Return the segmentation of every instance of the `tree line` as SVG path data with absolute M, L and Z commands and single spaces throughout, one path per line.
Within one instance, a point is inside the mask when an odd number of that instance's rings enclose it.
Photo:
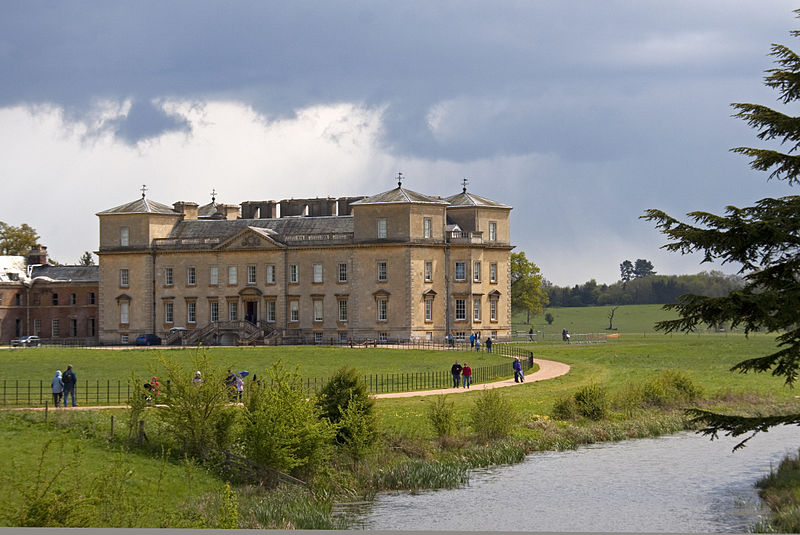
M 665 304 L 677 303 L 681 295 L 689 294 L 713 297 L 724 297 L 734 290 L 742 288 L 744 284 L 742 278 L 737 275 L 728 275 L 716 270 L 692 275 L 662 275 L 652 274 L 618 281 L 612 284 L 598 284 L 594 278 L 581 285 L 560 287 L 552 284 L 548 281 L 543 281 L 543 289 L 548 297 L 549 306 L 558 307 L 574 307 L 604 305 Z

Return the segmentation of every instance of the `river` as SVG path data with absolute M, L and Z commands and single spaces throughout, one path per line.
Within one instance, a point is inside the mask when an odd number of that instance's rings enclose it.
M 787 454 L 797 452 L 800 445 L 800 427 L 780 427 L 758 435 L 743 450 L 731 451 L 737 440 L 725 437 L 711 442 L 707 437 L 687 432 L 657 438 L 598 444 L 568 451 L 534 453 L 520 464 L 471 471 L 469 485 L 458 489 L 380 494 L 375 501 L 352 509 L 355 529 L 386 530 L 453 530 L 582 532 L 698 532 L 702 533 L 747 532 L 763 514 L 753 485 Z

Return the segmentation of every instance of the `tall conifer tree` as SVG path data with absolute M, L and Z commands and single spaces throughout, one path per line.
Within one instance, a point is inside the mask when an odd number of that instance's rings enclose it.
M 688 213 L 692 223 L 682 222 L 659 210 L 647 210 L 643 218 L 652 221 L 671 240 L 664 248 L 683 253 L 704 252 L 704 262 L 717 260 L 741 265 L 745 286 L 724 297 L 714 298 L 685 294 L 677 304 L 665 306 L 678 312 L 680 319 L 658 323 L 656 327 L 666 332 L 691 331 L 698 326 L 730 323 L 731 327 L 742 326 L 745 332 L 764 331 L 776 334 L 777 352 L 751 358 L 734 365 L 732 372 L 769 372 L 784 379 L 787 386 L 794 386 L 800 367 L 800 196 L 788 196 L 779 198 L 766 198 L 756 202 L 754 206 L 742 208 L 728 206 L 723 216 L 699 211 Z M 734 103 L 735 117 L 741 118 L 758 131 L 757 137 L 763 141 L 776 140 L 786 152 L 761 148 L 739 147 L 730 150 L 749 156 L 752 169 L 770 172 L 769 178 L 784 180 L 791 185 L 800 184 L 800 119 L 758 104 Z M 800 424 L 800 412 L 759 418 L 720 414 L 693 408 L 691 412 L 705 427 L 702 431 L 714 438 L 721 432 L 735 437 L 749 435 L 735 447 L 740 447 L 755 434 L 781 424 Z M 800 57 L 785 45 L 773 44 L 770 51 L 776 66 L 766 71 L 765 84 L 779 92 L 779 99 L 784 105 L 800 100 Z M 800 30 L 790 34 L 800 38 Z

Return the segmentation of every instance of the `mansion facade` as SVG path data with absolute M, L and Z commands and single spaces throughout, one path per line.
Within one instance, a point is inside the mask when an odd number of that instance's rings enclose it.
M 511 339 L 509 206 L 467 192 L 466 187 L 453 197 L 432 197 L 399 187 L 371 197 L 247 201 L 237 205 L 212 203 L 201 207 L 192 202 L 175 202 L 171 207 L 142 197 L 130 203 L 97 213 L 100 222 L 99 267 L 99 341 L 104 344 L 131 344 L 139 334 L 154 333 L 173 344 L 343 343 L 368 341 L 425 340 L 443 341 L 447 333 L 467 338 L 472 331 L 501 340 Z

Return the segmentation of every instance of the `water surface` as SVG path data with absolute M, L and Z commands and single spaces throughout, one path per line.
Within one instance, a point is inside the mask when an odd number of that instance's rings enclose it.
M 738 440 L 724 437 L 716 441 L 688 432 L 663 437 L 594 445 L 568 451 L 535 453 L 518 465 L 471 471 L 470 484 L 461 489 L 380 494 L 374 502 L 355 509 L 355 529 L 388 530 L 464 530 L 593 532 L 616 531 L 665 532 L 748 532 L 762 514 L 753 485 L 787 454 L 796 453 L 800 444 L 800 428 L 795 426 L 774 429 L 751 440 L 743 450 L 731 451 Z

